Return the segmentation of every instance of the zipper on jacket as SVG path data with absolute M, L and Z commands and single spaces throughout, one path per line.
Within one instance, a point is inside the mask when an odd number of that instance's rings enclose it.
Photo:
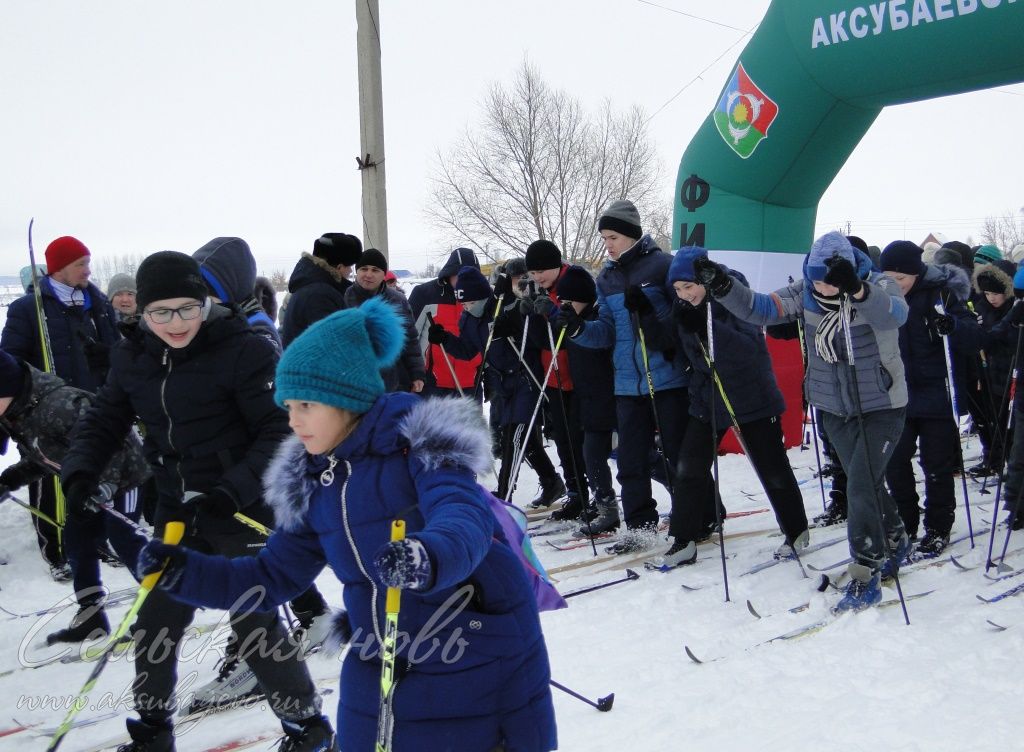
M 167 383 L 171 374 L 173 367 L 173 362 L 169 357 L 169 350 L 165 348 L 162 357 L 162 364 L 168 367 L 161 383 L 160 392 L 160 397 L 161 405 L 168 423 L 167 432 L 167 439 L 169 445 L 177 456 L 178 452 L 172 438 L 173 421 L 167 408 L 165 396 Z M 179 497 L 183 504 L 185 497 L 185 484 L 183 476 L 181 472 L 181 459 L 179 455 L 176 465 L 176 470 L 180 483 L 180 493 Z
M 371 586 L 371 610 L 374 632 L 379 645 L 383 645 L 383 638 L 378 618 L 377 605 L 379 593 L 376 583 L 370 575 L 363 562 L 356 545 L 349 523 L 347 507 L 347 487 L 352 474 L 351 464 L 345 459 L 346 476 L 340 492 L 340 498 L 343 528 L 357 565 L 360 571 L 369 582 Z M 331 468 L 337 462 L 332 453 L 328 459 L 333 461 Z

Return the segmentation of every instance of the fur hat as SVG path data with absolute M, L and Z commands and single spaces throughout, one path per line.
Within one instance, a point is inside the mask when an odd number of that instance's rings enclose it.
M 1016 266 L 1011 262 L 1002 260 L 993 264 L 981 264 L 976 266 L 972 278 L 974 289 L 979 293 L 989 292 L 1002 294 L 1009 297 L 1013 295 L 1013 278 L 1016 272 Z
M 356 264 L 362 252 L 362 243 L 357 237 L 344 233 L 325 233 L 314 242 L 313 255 L 324 260 L 331 266 L 345 265 L 352 266 Z
M 366 412 L 386 390 L 380 371 L 394 364 L 405 343 L 405 332 L 395 308 L 382 298 L 373 297 L 358 307 L 338 311 L 312 325 L 286 348 L 277 366 L 275 385 L 275 399 L 281 406 L 288 399 L 319 402 L 361 414 Z

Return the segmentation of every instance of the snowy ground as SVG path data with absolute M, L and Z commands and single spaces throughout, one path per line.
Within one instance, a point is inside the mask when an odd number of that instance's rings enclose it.
M 1024 645 L 1024 614 L 1017 598 L 986 606 L 974 594 L 993 594 L 1017 582 L 989 584 L 978 570 L 963 573 L 948 563 L 911 572 L 903 578 L 904 593 L 937 592 L 909 603 L 912 626 L 905 626 L 899 606 L 848 616 L 819 632 L 799 639 L 753 646 L 821 618 L 838 594 L 817 594 L 792 561 L 746 577 L 740 572 L 767 558 L 778 544 L 769 512 L 728 520 L 727 532 L 765 531 L 728 540 L 730 601 L 725 603 L 718 547 L 706 543 L 696 566 L 664 574 L 635 565 L 641 579 L 571 599 L 569 609 L 543 615 L 554 679 L 593 699 L 615 692 L 614 709 L 605 714 L 559 692 L 555 693 L 562 750 L 621 750 L 640 742 L 646 749 L 849 750 L 993 750 L 1018 748 L 1018 657 Z M 55 727 L 64 712 L 31 706 L 32 702 L 74 695 L 91 669 L 80 663 L 19 670 L 26 657 L 54 654 L 33 645 L 33 638 L 68 620 L 70 610 L 51 617 L 0 620 L 0 672 L 0 696 L 6 700 L 0 735 L 12 719 Z M 68 588 L 51 582 L 38 556 L 26 513 L 11 503 L 0 505 L 1 549 L 9 564 L 0 568 L 0 607 L 20 614 L 50 605 L 68 595 Z M 132 670 L 125 660 L 109 664 L 81 718 L 102 716 L 97 701 L 118 699 L 118 716 L 71 732 L 63 749 L 84 751 L 121 733 Z M 275 727 L 270 713 L 258 707 L 227 712 L 200 722 L 179 740 L 179 750 L 208 750 L 240 736 L 269 734 Z M 766 508 L 753 474 L 741 456 L 721 459 L 724 495 L 730 512 Z M 554 574 L 563 592 L 623 575 L 618 562 Z M 211 675 L 217 651 L 197 638 L 190 651 L 208 650 L 182 668 L 182 681 L 205 682 Z M 534 544 L 546 566 L 553 569 L 593 556 L 588 549 L 556 551 L 538 538 Z M 46 742 L 30 730 L 0 738 L 0 747 L 42 751 Z M 327 689 L 336 689 L 337 658 L 314 657 L 311 670 Z M 805 556 L 805 563 L 824 566 L 847 555 L 844 542 Z M 981 496 L 971 483 L 975 529 L 982 529 L 982 507 L 990 517 L 992 496 Z M 811 477 L 811 452 L 790 451 L 799 480 Z M 822 508 L 816 481 L 802 486 L 809 515 Z M 112 589 L 132 584 L 124 570 L 104 570 Z M 318 583 L 336 604 L 340 600 L 338 585 L 328 573 Z M 813 531 L 813 541 L 842 536 L 840 527 Z M 684 644 L 702 659 L 718 659 L 699 666 L 685 657 Z M 969 561 L 983 560 L 964 543 L 955 550 Z M 790 615 L 785 609 L 810 600 L 808 611 Z M 203 611 L 195 623 L 212 624 L 218 615 Z M 755 620 L 745 606 L 749 597 L 764 618 Z M 524 500 L 536 481 L 531 475 L 522 484 Z M 967 529 L 962 507 L 954 533 Z M 986 618 L 1011 627 L 997 634 Z M 337 695 L 326 696 L 327 711 L 334 713 Z M 668 508 L 664 489 L 656 488 L 663 509 Z M 271 749 L 269 737 L 251 748 Z M 966 445 L 969 458 L 976 454 L 976 441 Z

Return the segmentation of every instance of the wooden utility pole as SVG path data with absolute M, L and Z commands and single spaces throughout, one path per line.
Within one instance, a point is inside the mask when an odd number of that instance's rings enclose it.
M 380 30 L 378 0 L 356 0 L 358 73 L 361 155 L 357 160 L 362 180 L 363 248 L 377 248 L 388 258 L 387 209 L 381 66 Z

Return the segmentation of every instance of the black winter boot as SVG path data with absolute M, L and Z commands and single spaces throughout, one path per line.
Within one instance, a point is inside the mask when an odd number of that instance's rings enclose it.
M 845 493 L 835 490 L 829 492 L 830 499 L 823 513 L 814 517 L 813 522 L 815 527 L 822 527 L 836 524 L 846 521 L 847 517 L 847 499 Z
M 565 521 L 578 520 L 583 512 L 583 506 L 579 492 L 575 491 L 568 491 L 567 495 L 567 499 L 560 508 L 554 511 L 550 516 L 551 521 Z
M 128 718 L 126 722 L 127 729 L 132 741 L 117 748 L 117 752 L 175 752 L 175 745 L 173 733 L 173 726 L 168 722 L 160 724 L 147 722 L 140 719 Z
M 573 535 L 577 537 L 585 537 L 596 536 L 616 530 L 620 524 L 620 519 L 617 500 L 613 492 L 604 496 L 596 496 L 593 501 L 598 514 L 587 524 L 582 524 L 578 531 Z
M 58 643 L 80 643 L 87 640 L 104 638 L 110 631 L 109 623 L 101 603 L 96 603 L 81 606 L 73 618 L 69 627 L 50 634 L 46 638 L 47 645 L 52 645 Z
M 556 475 L 549 479 L 541 479 L 541 492 L 539 496 L 529 503 L 529 507 L 535 509 L 545 507 L 549 507 L 558 499 L 566 495 L 566 487 L 561 478 Z

